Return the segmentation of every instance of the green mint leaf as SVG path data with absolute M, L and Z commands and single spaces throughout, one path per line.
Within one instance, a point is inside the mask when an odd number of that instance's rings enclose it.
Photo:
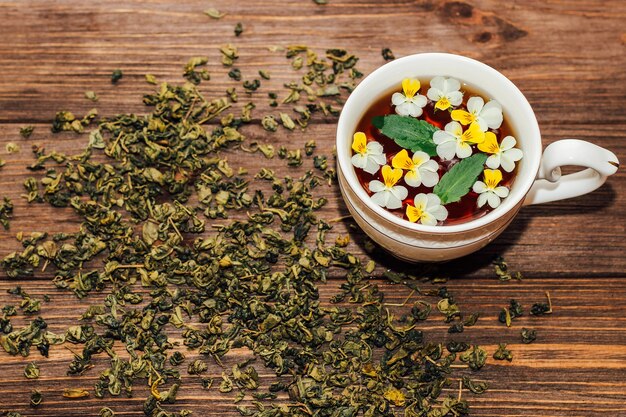
M 442 176 L 439 182 L 434 188 L 433 192 L 440 198 L 442 204 L 446 204 L 456 202 L 468 193 L 480 174 L 483 172 L 484 164 L 487 158 L 487 154 L 479 153 L 462 160 L 455 165 L 446 173 Z
M 436 156 L 436 145 L 433 140 L 433 133 L 439 129 L 435 126 L 425 121 L 408 116 L 392 115 L 378 116 L 372 118 L 372 124 L 382 132 L 386 136 L 394 140 L 401 147 L 411 150 L 412 152 L 421 151 L 425 152 L 431 156 Z

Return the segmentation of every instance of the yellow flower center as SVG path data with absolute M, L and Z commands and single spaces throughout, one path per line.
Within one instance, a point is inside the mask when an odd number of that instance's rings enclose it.
M 461 135 L 461 139 L 463 142 L 472 143 L 478 144 L 484 142 L 485 138 L 485 134 L 480 128 L 479 123 L 472 123 L 466 131 Z
M 407 99 L 412 99 L 417 93 L 420 88 L 420 84 L 419 80 L 415 79 L 407 79 L 409 78 L 402 80 L 402 86 L 404 94 Z
M 408 218 L 410 222 L 416 222 L 421 218 L 423 214 L 423 210 L 422 207 L 416 207 L 409 205 L 407 205 L 406 212 L 407 218 Z
M 502 179 L 502 174 L 500 170 L 496 170 L 486 169 L 484 171 L 484 178 L 487 188 L 492 190 L 496 188 Z
M 364 155 L 367 151 L 367 140 L 365 134 L 362 132 L 356 132 L 353 136 L 353 138 L 352 149 L 356 152 L 362 155 Z
M 496 154 L 500 152 L 500 148 L 499 147 L 496 136 L 493 132 L 485 132 L 485 139 L 483 143 L 478 144 L 478 149 L 485 153 L 492 154 Z
M 393 187 L 399 180 L 402 176 L 402 169 L 393 169 L 390 165 L 385 165 L 382 169 L 382 174 L 385 186 L 389 188 Z
M 435 106 L 437 109 L 444 110 L 448 109 L 451 105 L 450 101 L 449 101 L 448 97 L 444 96 L 442 98 L 441 96 L 437 102 L 436 102 Z
M 476 121 L 476 115 L 460 109 L 456 109 L 458 110 L 453 110 L 451 113 L 451 118 L 454 120 L 459 122 L 463 125 L 468 125 Z
M 410 158 L 406 149 L 403 149 L 394 156 L 392 160 L 392 167 L 412 171 L 414 167 L 414 163 L 411 158 Z

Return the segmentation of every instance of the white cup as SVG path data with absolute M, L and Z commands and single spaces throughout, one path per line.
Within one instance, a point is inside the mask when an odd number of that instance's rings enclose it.
M 363 80 L 350 95 L 344 106 L 338 122 L 336 145 L 340 188 L 348 209 L 359 226 L 375 241 L 394 256 L 407 261 L 442 261 L 461 257 L 482 248 L 498 236 L 511 222 L 522 206 L 542 203 L 579 196 L 590 192 L 601 186 L 608 176 L 615 173 L 619 165 L 617 157 L 610 151 L 588 142 L 574 139 L 561 140 L 551 144 L 543 152 L 539 127 L 531 106 L 518 88 L 501 73 L 481 62 L 462 56 L 440 53 L 423 53 L 400 58 L 377 69 Z M 391 213 L 374 203 L 360 184 L 351 161 L 351 143 L 357 124 L 373 102 L 399 85 L 404 78 L 429 79 L 438 75 L 456 78 L 489 99 L 495 99 L 502 105 L 504 117 L 508 120 L 524 156 L 519 163 L 517 174 L 508 197 L 503 200 L 501 205 L 482 217 L 464 223 L 446 226 L 427 226 L 410 222 Z M 560 166 L 573 165 L 587 168 L 575 173 L 561 176 Z

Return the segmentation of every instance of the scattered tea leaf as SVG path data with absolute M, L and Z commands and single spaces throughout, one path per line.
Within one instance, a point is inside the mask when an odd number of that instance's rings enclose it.
M 9 153 L 17 153 L 21 150 L 20 149 L 19 145 L 13 142 L 8 142 L 10 143 L 7 143 L 5 148 L 8 154 Z
M 152 74 L 145 74 L 145 78 L 146 82 L 150 84 L 155 85 L 157 84 L 157 80 L 155 76 Z
M 536 330 L 532 329 L 522 328 L 520 334 L 522 343 L 527 344 L 529 344 L 536 340 Z
M 488 385 L 486 382 L 482 381 L 471 380 L 469 376 L 466 375 L 462 377 L 462 381 L 463 387 L 467 388 L 471 392 L 479 395 L 484 393 L 488 389 Z
M 513 357 L 512 353 L 511 351 L 507 349 L 507 345 L 504 343 L 500 343 L 498 346 L 497 350 L 493 353 L 493 358 L 497 360 L 506 360 L 510 362 L 512 361 Z
M 222 13 L 218 10 L 215 8 L 209 8 L 204 11 L 204 15 L 205 14 L 213 19 L 217 19 L 216 20 L 220 19 L 226 15 L 226 13 Z
M 122 70 L 118 69 L 117 69 L 113 71 L 111 75 L 111 81 L 114 85 L 115 84 L 120 80 L 122 79 L 123 75 L 123 74 Z
M 235 25 L 234 32 L 235 36 L 238 37 L 242 34 L 244 30 L 241 22 L 239 22 Z
M 98 101 L 99 98 L 97 94 L 93 91 L 86 91 L 84 94 L 86 98 L 94 102 Z
M 90 396 L 89 391 L 85 389 L 65 388 L 63 391 L 62 396 L 69 399 L 75 399 L 86 398 Z
M 24 376 L 28 379 L 35 379 L 39 378 L 40 374 L 40 370 L 38 366 L 35 362 L 30 362 L 25 368 L 24 372 Z
M 382 56 L 385 61 L 390 61 L 395 60 L 395 57 L 391 49 L 387 48 L 383 48 L 382 51 Z
M 38 407 L 43 401 L 43 394 L 38 390 L 35 389 L 31 391 L 30 400 L 30 405 L 33 409 L 34 408 Z
M 35 127 L 31 125 L 27 125 L 20 128 L 20 132 L 19 132 L 22 137 L 26 139 L 29 138 L 32 134 L 35 128 Z

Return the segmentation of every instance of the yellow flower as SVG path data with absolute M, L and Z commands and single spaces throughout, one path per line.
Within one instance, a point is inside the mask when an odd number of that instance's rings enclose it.
M 491 189 L 495 189 L 502 179 L 502 175 L 501 171 L 497 170 L 485 169 L 484 172 L 484 177 L 487 188 Z
M 500 170 L 484 169 L 484 181 L 476 181 L 472 188 L 474 192 L 478 193 L 479 195 L 477 202 L 478 207 L 483 207 L 487 202 L 493 209 L 500 205 L 502 199 L 508 196 L 509 192 L 509 188 L 502 186 L 498 186 L 502 179 L 502 174 Z
M 446 219 L 448 215 L 447 209 L 441 204 L 441 200 L 437 195 L 432 193 L 428 194 L 420 193 L 415 196 L 414 201 L 414 206 L 407 205 L 406 214 L 409 221 L 414 223 L 418 221 L 425 225 L 432 226 L 436 225 L 438 221 L 442 221 Z
M 415 152 L 412 158 L 410 158 L 406 149 L 403 149 L 394 156 L 392 160 L 392 166 L 395 168 L 399 168 L 408 171 L 405 175 L 405 182 L 410 186 L 417 187 L 423 184 L 428 187 L 432 187 L 436 185 L 439 180 L 438 172 L 438 163 L 430 159 L 430 157 L 427 153 L 420 151 Z
M 394 186 L 398 182 L 402 176 L 402 169 L 395 169 L 388 165 L 384 165 L 382 169 L 382 174 L 385 186 L 389 188 Z
M 420 80 L 407 78 L 402 81 L 402 86 L 404 93 L 405 97 L 409 99 L 413 98 L 421 86 L 419 81 Z
M 486 132 L 484 141 L 477 146 L 479 150 L 489 154 L 494 154 L 499 153 L 500 149 L 498 145 L 497 138 L 495 134 L 491 132 Z
M 469 157 L 472 153 L 472 149 L 470 145 L 484 142 L 485 138 L 485 134 L 477 123 L 472 123 L 464 133 L 460 123 L 456 121 L 447 123 L 443 130 L 437 130 L 433 135 L 433 140 L 437 146 L 436 150 L 438 155 L 445 160 L 450 160 L 456 156 L 461 159 Z
M 456 121 L 459 121 L 461 124 L 466 125 L 474 123 L 478 123 L 482 131 L 486 132 L 489 128 L 496 129 L 501 126 L 503 119 L 501 106 L 497 101 L 491 100 L 486 105 L 481 97 L 476 96 L 469 98 L 467 105 L 467 110 L 458 109 L 451 112 L 451 118 Z
M 383 152 L 383 148 L 381 144 L 375 141 L 367 142 L 366 135 L 362 132 L 356 132 L 353 136 L 352 148 L 355 153 L 352 157 L 351 161 L 354 166 L 363 170 L 371 174 L 375 174 L 378 170 L 380 166 L 386 164 L 386 157 Z
M 430 83 L 431 88 L 427 91 L 427 97 L 431 100 L 435 102 L 435 107 L 440 110 L 445 110 L 453 106 L 461 105 L 463 93 L 459 91 L 461 86 L 460 82 L 453 78 L 448 78 L 437 76 L 432 79 Z
M 367 143 L 366 136 L 363 132 L 356 132 L 353 136 L 353 138 L 352 149 L 356 152 L 362 155 L 366 153 L 367 148 L 366 147 Z
M 419 117 L 423 112 L 422 108 L 427 104 L 427 100 L 425 96 L 418 94 L 418 92 L 421 86 L 419 80 L 406 78 L 402 82 L 403 93 L 397 92 L 392 95 L 391 100 L 397 114 L 405 116 Z
M 402 207 L 402 201 L 407 197 L 408 193 L 406 187 L 400 185 L 396 185 L 402 176 L 403 171 L 400 169 L 394 169 L 388 165 L 383 165 L 382 172 L 383 182 L 376 180 L 371 181 L 368 186 L 370 191 L 373 193 L 372 197 L 372 201 L 382 207 L 385 207 L 389 209 L 396 209 Z
M 485 141 L 478 145 L 478 149 L 490 155 L 486 162 L 487 167 L 494 169 L 501 167 L 507 172 L 512 172 L 515 168 L 515 162 L 519 161 L 523 157 L 523 153 L 520 149 L 513 147 L 517 144 L 515 138 L 511 136 L 506 136 L 499 145 L 496 136 L 491 132 L 487 132 L 485 135 Z
M 481 129 L 478 123 L 472 123 L 466 131 L 462 133 L 461 140 L 464 142 L 475 144 L 479 144 L 485 141 L 485 133 Z

